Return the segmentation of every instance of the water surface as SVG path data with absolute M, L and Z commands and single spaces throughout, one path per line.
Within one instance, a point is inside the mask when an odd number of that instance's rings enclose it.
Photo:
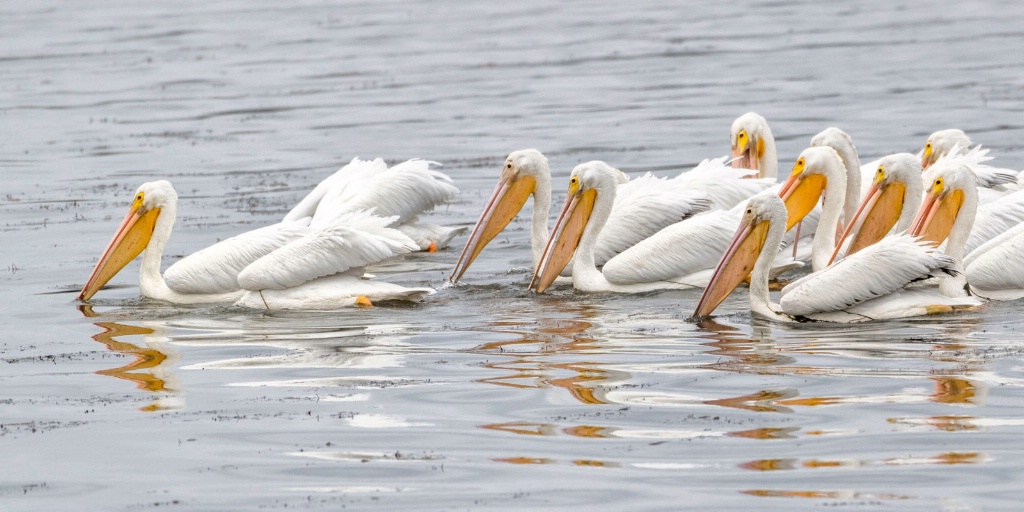
M 224 307 L 178 307 L 139 299 L 136 262 L 84 309 L 73 301 L 140 182 L 169 178 L 180 194 L 179 215 L 164 264 L 243 230 L 275 222 L 314 184 L 354 157 L 441 161 L 463 193 L 431 218 L 454 226 L 474 223 L 509 151 L 534 146 L 550 157 L 557 202 L 573 165 L 600 158 L 634 175 L 647 171 L 667 176 L 728 151 L 728 125 L 752 109 L 768 117 L 779 143 L 782 174 L 817 131 L 834 124 L 851 133 L 864 158 L 918 149 L 931 131 L 959 126 L 998 156 L 996 164 L 1019 169 L 1024 161 L 1024 7 L 1012 2 L 848 2 L 750 2 L 711 5 L 519 2 L 400 2 L 90 2 L 9 2 L 0 6 L 4 44 L 0 51 L 0 168 L 0 302 L 0 508 L 5 510 L 178 508 L 208 510 L 271 508 L 554 509 L 590 504 L 609 510 L 739 508 L 786 510 L 832 506 L 870 510 L 990 510 L 1015 508 L 1024 476 L 1024 372 L 1018 303 L 1001 303 L 968 315 L 848 327 L 779 326 L 750 317 L 742 293 L 727 300 L 713 323 L 686 322 L 700 294 L 688 290 L 632 296 L 587 296 L 560 289 L 540 297 L 527 293 L 528 217 L 519 219 L 483 253 L 457 288 L 443 286 L 458 249 L 413 255 L 379 273 L 389 281 L 440 288 L 426 303 L 331 313 L 259 313 Z

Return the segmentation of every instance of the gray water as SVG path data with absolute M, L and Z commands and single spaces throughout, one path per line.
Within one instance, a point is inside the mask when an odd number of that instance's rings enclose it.
M 164 265 L 222 238 L 275 221 L 318 182 L 353 157 L 438 160 L 463 193 L 430 219 L 455 226 L 474 223 L 509 151 L 536 146 L 551 159 L 558 204 L 568 171 L 579 162 L 600 158 L 630 173 L 671 174 L 728 151 L 728 127 L 734 117 L 753 109 L 768 117 L 778 141 L 783 174 L 812 135 L 833 124 L 851 133 L 864 158 L 918 149 L 931 131 L 957 126 L 991 149 L 1001 167 L 1024 167 L 1024 5 L 1019 2 L 721 2 L 684 6 L 677 2 L 476 2 L 233 2 L 5 2 L 0 5 L 0 157 L 0 506 L 1 510 L 280 509 L 558 510 L 586 505 L 603 510 L 731 509 L 994 510 L 1018 508 L 1024 479 L 1024 367 L 1019 302 L 1000 303 L 970 314 L 848 327 L 774 325 L 750 317 L 742 292 L 726 301 L 713 323 L 688 323 L 699 292 L 681 291 L 632 296 L 527 293 L 528 216 L 519 219 L 483 253 L 457 288 L 443 286 L 465 238 L 444 252 L 412 255 L 378 273 L 391 282 L 440 288 L 426 303 L 327 313 L 259 313 L 223 307 L 179 307 L 140 299 L 134 262 L 84 309 L 73 300 L 141 182 L 169 178 L 182 199 Z

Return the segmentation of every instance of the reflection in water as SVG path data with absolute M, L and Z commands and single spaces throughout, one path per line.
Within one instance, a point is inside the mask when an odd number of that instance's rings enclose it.
M 762 497 L 787 497 L 804 498 L 827 499 L 853 499 L 876 500 L 905 500 L 914 499 L 914 496 L 888 493 L 876 494 L 845 490 L 833 491 L 818 491 L 806 490 L 802 491 L 792 490 L 778 490 L 757 489 L 741 491 L 744 494 Z
M 765 459 L 749 461 L 738 465 L 743 469 L 757 471 L 769 471 L 825 468 L 848 467 L 855 467 L 873 465 L 900 466 L 913 465 L 949 465 L 978 464 L 988 462 L 990 458 L 985 453 L 971 452 L 946 452 L 931 457 L 893 458 L 876 461 L 866 460 L 826 460 L 812 459 L 801 462 L 797 459 Z
M 97 322 L 94 324 L 104 330 L 92 338 L 105 345 L 109 350 L 133 358 L 128 364 L 114 368 L 96 371 L 95 373 L 133 382 L 140 389 L 163 395 L 152 403 L 139 409 L 150 412 L 181 408 L 179 390 L 174 386 L 167 383 L 173 379 L 170 370 L 171 361 L 166 354 L 171 353 L 166 345 L 160 341 L 144 339 L 144 347 L 116 339 L 128 336 L 148 336 L 155 333 L 154 329 L 111 322 Z
M 970 330 L 962 325 L 953 327 L 939 326 L 934 342 L 927 351 L 920 350 L 922 336 L 916 334 L 905 339 L 892 335 L 892 326 L 866 326 L 794 330 L 784 345 L 777 343 L 772 334 L 772 324 L 754 318 L 749 336 L 737 327 L 721 324 L 709 319 L 696 325 L 705 337 L 713 339 L 702 344 L 714 349 L 708 353 L 721 358 L 703 368 L 730 372 L 767 375 L 861 377 L 907 379 L 921 378 L 933 381 L 934 391 L 928 394 L 913 388 L 883 395 L 798 397 L 799 389 L 759 390 L 747 395 L 733 398 L 705 401 L 709 404 L 762 412 L 793 412 L 792 407 L 810 407 L 862 403 L 892 403 L 897 404 L 930 402 L 959 406 L 983 406 L 987 388 L 984 384 L 968 378 L 984 361 L 984 357 L 970 355 L 969 346 L 955 340 L 970 334 Z M 956 363 L 956 368 L 937 368 L 930 370 L 888 370 L 871 365 L 845 365 L 840 367 L 796 366 L 797 359 L 789 354 L 803 354 L 819 358 L 830 355 L 854 361 L 865 358 L 882 360 L 923 356 L 937 363 Z
M 552 302 L 556 312 L 572 314 L 575 318 L 540 318 L 534 323 L 500 321 L 490 323 L 490 332 L 516 334 L 514 339 L 485 343 L 474 348 L 471 352 L 499 353 L 512 358 L 505 361 L 485 364 L 485 368 L 508 372 L 504 375 L 479 379 L 478 382 L 523 389 L 533 389 L 553 387 L 565 389 L 577 400 L 586 404 L 609 404 L 604 394 L 610 382 L 624 381 L 630 377 L 629 373 L 602 367 L 602 363 L 590 361 L 556 362 L 552 360 L 561 355 L 600 352 L 600 345 L 597 339 L 584 334 L 596 327 L 592 319 L 600 313 L 594 306 L 560 302 Z M 537 346 L 537 351 L 518 353 L 516 349 L 525 346 Z M 523 332 L 511 328 L 536 325 L 535 331 Z M 556 376 L 569 371 L 571 376 L 564 377 Z

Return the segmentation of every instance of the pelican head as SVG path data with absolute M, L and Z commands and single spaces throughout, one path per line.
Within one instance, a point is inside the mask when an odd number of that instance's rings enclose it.
M 916 156 L 908 153 L 900 153 L 887 156 L 880 160 L 879 165 L 875 170 L 871 185 L 859 207 L 837 243 L 829 263 L 835 259 L 846 239 L 852 235 L 853 239 L 846 252 L 847 257 L 879 241 L 902 219 L 904 225 L 897 229 L 906 229 L 913 213 L 919 205 L 923 187 L 921 179 L 921 164 Z
M 730 133 L 733 161 L 733 167 L 758 170 L 758 178 L 775 177 L 777 169 L 774 138 L 765 118 L 755 112 L 749 112 L 737 118 L 732 124 Z
M 784 183 L 778 194 L 784 202 L 788 212 L 787 231 L 799 222 L 811 211 L 821 198 L 830 181 L 833 182 L 833 187 L 841 187 L 842 189 L 834 200 L 841 200 L 845 193 L 844 165 L 842 159 L 833 148 L 826 146 L 818 146 L 805 149 L 798 158 L 789 177 Z
M 523 207 L 528 197 L 542 189 L 550 196 L 550 171 L 546 157 L 534 148 L 511 152 L 506 159 L 497 185 L 473 230 L 450 278 L 451 282 L 457 282 L 488 243 L 507 226 Z M 547 204 L 542 215 L 547 216 Z
M 924 241 L 936 247 L 940 245 L 955 232 L 965 240 L 975 216 L 978 202 L 975 176 L 968 166 L 955 162 L 941 161 L 925 172 L 925 195 L 920 208 L 911 225 L 910 235 L 919 236 Z
M 162 211 L 175 209 L 177 194 L 169 181 L 161 180 L 143 184 L 138 188 L 128 212 L 106 248 L 78 297 L 79 300 L 87 301 L 103 286 L 130 262 L 148 247 L 156 228 L 157 221 Z
M 598 216 L 594 215 L 599 199 L 606 205 L 613 204 L 617 185 L 621 183 L 624 173 L 601 161 L 591 161 L 577 166 L 572 172 L 565 202 L 529 287 L 539 293 L 543 293 L 565 267 L 581 242 L 593 215 L 596 230 L 602 227 L 610 212 L 607 208 L 602 208 Z
M 787 208 L 781 198 L 771 193 L 762 193 L 753 197 L 748 201 L 738 228 L 729 246 L 716 267 L 709 283 L 701 297 L 694 314 L 696 318 L 709 316 L 734 289 L 750 275 L 765 248 L 769 250 L 777 250 L 788 218 Z M 753 275 L 750 286 L 754 286 Z
M 938 160 L 938 158 L 950 152 L 954 147 L 958 146 L 961 152 L 966 152 L 972 143 L 969 137 L 961 129 L 947 129 L 934 132 L 929 136 L 920 155 L 922 168 L 926 170 Z

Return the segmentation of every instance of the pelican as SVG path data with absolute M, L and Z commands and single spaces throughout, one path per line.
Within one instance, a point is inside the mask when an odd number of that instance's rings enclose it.
M 363 267 L 393 256 L 419 250 L 421 246 L 399 230 L 389 226 L 401 225 L 402 215 L 379 216 L 374 208 L 352 210 L 333 203 L 346 197 L 349 208 L 361 208 L 360 197 L 351 191 L 334 198 L 327 196 L 330 188 L 313 191 L 321 197 L 300 204 L 313 204 L 312 215 L 288 215 L 284 221 L 227 239 L 181 260 L 160 275 L 160 262 L 176 217 L 177 195 L 169 182 L 161 180 L 140 186 L 126 216 L 105 250 L 78 298 L 85 302 L 132 260 L 145 250 L 140 273 L 140 289 L 144 297 L 182 304 L 235 302 L 239 305 L 267 309 L 333 309 L 380 300 L 401 299 L 415 300 L 434 291 L 429 288 L 410 288 L 362 279 Z M 416 196 L 407 194 L 380 204 L 392 211 L 410 211 L 429 201 L 402 201 Z M 451 186 L 429 173 L 419 173 L 421 178 L 440 182 L 435 192 Z M 407 167 L 397 181 L 410 180 L 409 175 L 417 172 Z M 392 184 L 369 189 L 380 197 Z
M 689 288 L 688 284 L 666 281 L 643 282 L 623 285 L 610 282 L 597 267 L 595 249 L 603 228 L 613 214 L 613 206 L 618 200 L 618 177 L 621 172 L 602 161 L 592 161 L 577 166 L 572 172 L 566 200 L 530 284 L 530 288 L 540 293 L 547 289 L 573 257 L 572 278 L 575 289 L 586 292 L 613 292 L 632 293 L 671 288 Z M 704 193 L 697 191 L 687 191 L 673 198 L 688 211 L 687 215 L 706 210 L 709 205 Z M 625 255 L 619 254 L 607 262 L 606 266 L 620 260 Z M 641 224 L 644 219 L 633 219 Z
M 749 200 L 734 238 L 719 263 L 695 310 L 694 317 L 707 317 L 750 273 L 750 306 L 753 313 L 780 322 L 816 321 L 846 323 L 898 318 L 947 312 L 981 305 L 974 297 L 952 298 L 924 290 L 908 290 L 903 287 L 915 280 L 955 272 L 952 258 L 938 253 L 930 246 L 907 235 L 889 237 L 823 270 L 795 281 L 783 289 L 780 304 L 771 303 L 768 286 L 769 268 L 775 252 L 779 250 L 789 216 L 785 202 L 776 195 L 762 193 Z
M 757 178 L 777 178 L 778 160 L 775 140 L 765 118 L 754 112 L 749 112 L 734 120 L 731 126 L 730 135 L 734 167 L 750 169 L 758 171 Z
M 617 181 L 615 200 L 608 222 L 595 243 L 595 264 L 601 266 L 624 250 L 692 213 L 690 203 L 678 201 L 678 197 L 690 195 L 692 190 L 704 191 L 711 202 L 718 207 L 730 207 L 770 185 L 770 180 L 743 180 L 751 171 L 728 168 L 724 158 L 704 161 L 692 170 L 669 180 L 647 174 L 631 181 L 622 172 L 614 173 Z M 502 231 L 521 210 L 532 194 L 534 200 L 531 226 L 532 269 L 537 269 L 548 238 L 547 226 L 551 203 L 551 174 L 547 159 L 536 149 L 513 151 L 506 159 L 498 182 L 471 234 L 449 279 L 457 283 L 489 242 Z
M 939 250 L 954 261 L 955 274 L 940 280 L 939 287 L 943 294 L 952 297 L 969 295 L 968 281 L 970 276 L 964 273 L 964 251 L 975 220 L 979 202 L 975 175 L 961 157 L 941 158 L 924 173 L 927 178 L 926 192 L 920 208 L 911 225 L 910 233 Z
M 935 132 L 928 137 L 923 148 L 919 153 L 921 160 L 922 168 L 926 170 L 944 156 L 965 156 L 971 160 L 971 171 L 977 176 L 977 184 L 985 189 L 994 189 L 990 191 L 978 191 L 985 196 L 980 199 L 984 204 L 1000 196 L 1019 189 L 1018 180 L 1018 172 L 1013 170 L 993 167 L 983 163 L 994 159 L 987 155 L 989 150 L 978 145 L 974 146 L 970 138 L 961 129 L 946 129 Z
M 829 261 L 830 265 L 844 247 L 845 241 L 849 239 L 850 243 L 845 248 L 845 255 L 851 255 L 866 247 L 878 242 L 895 228 L 897 232 L 909 229 L 914 216 L 921 203 L 924 187 L 921 175 L 921 166 L 917 157 L 909 153 L 899 153 L 884 157 L 879 160 L 870 185 L 864 198 L 859 207 L 855 204 L 856 210 L 837 243 Z
M 603 275 L 611 283 L 617 285 L 638 285 L 651 282 L 673 282 L 698 287 L 706 285 L 717 260 L 728 246 L 733 229 L 742 215 L 742 209 L 738 206 L 730 210 L 718 210 L 698 215 L 667 227 L 625 251 L 604 265 Z M 841 213 L 845 184 L 843 164 L 837 153 L 829 147 L 814 147 L 806 149 L 797 161 L 791 177 L 779 189 L 778 193 L 784 196 L 787 207 L 794 211 L 792 222 L 787 229 L 804 219 L 813 209 L 822 195 L 836 199 L 826 200 L 827 213 L 823 208 L 820 219 L 815 223 L 814 241 L 810 243 L 812 264 L 816 268 L 823 268 L 831 252 L 837 224 Z M 780 253 L 771 267 L 772 278 L 803 265 Z

